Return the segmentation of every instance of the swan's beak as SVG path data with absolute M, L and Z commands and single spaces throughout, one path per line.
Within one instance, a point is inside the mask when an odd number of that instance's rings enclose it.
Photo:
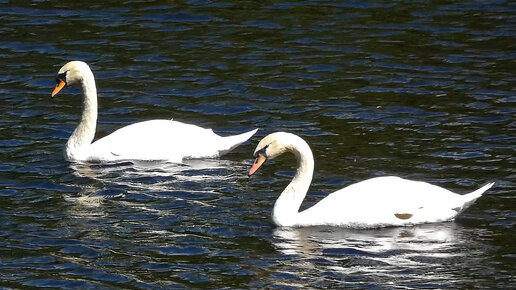
M 262 154 L 258 154 L 258 158 L 257 156 L 252 166 L 249 171 L 248 176 L 250 176 L 254 174 L 261 166 L 266 160 L 266 157 Z
M 57 94 L 63 89 L 66 84 L 63 80 L 59 80 L 56 86 L 51 95 L 51 97 L 53 97 Z

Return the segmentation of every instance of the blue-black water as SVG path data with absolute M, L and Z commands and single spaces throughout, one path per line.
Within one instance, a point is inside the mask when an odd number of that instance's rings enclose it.
M 515 129 L 516 5 L 509 1 L 413 1 L 394 3 L 390 1 L 284 1 L 0 1 L 0 157 L 0 286 L 10 288 L 133 288 L 186 287 L 274 288 L 295 287 L 330 288 L 509 288 L 515 286 Z M 293 175 L 296 166 L 292 156 L 277 159 L 250 180 L 246 175 L 256 143 L 264 136 L 275 131 L 290 131 L 303 137 L 311 145 L 316 161 L 315 176 L 304 209 L 338 188 L 375 176 L 394 175 L 430 182 L 464 194 L 492 180 L 497 184 L 454 222 L 403 228 L 356 230 L 323 227 L 295 229 L 274 228 L 270 218 L 273 203 Z M 248 142 L 221 159 L 191 161 L 181 165 L 139 162 L 105 165 L 69 164 L 62 156 L 64 145 L 80 118 L 81 98 L 79 90 L 68 89 L 51 100 L 57 70 L 70 59 L 87 61 L 95 73 L 99 95 L 98 138 L 125 125 L 154 118 L 169 118 L 208 127 L 225 136 L 260 127 L 260 131 Z

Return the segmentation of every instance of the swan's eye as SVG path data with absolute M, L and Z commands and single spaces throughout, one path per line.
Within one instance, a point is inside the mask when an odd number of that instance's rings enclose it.
M 66 72 L 58 74 L 57 78 L 56 79 L 56 83 L 60 83 L 58 82 L 62 81 L 66 83 L 66 78 L 67 70 Z
M 257 158 L 259 155 L 263 155 L 265 157 L 267 156 L 266 151 L 266 150 L 269 146 L 270 145 L 266 145 L 266 146 L 259 150 L 255 152 L 255 155 L 254 153 L 253 158 Z

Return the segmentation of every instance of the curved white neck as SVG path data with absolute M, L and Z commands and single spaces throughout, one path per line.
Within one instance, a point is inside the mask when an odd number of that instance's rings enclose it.
M 69 159 L 74 155 L 79 151 L 90 145 L 94 138 L 96 128 L 97 114 L 97 94 L 94 77 L 91 71 L 87 72 L 84 72 L 83 78 L 81 82 L 83 93 L 83 110 L 81 120 L 80 122 L 68 140 L 66 150 L 66 154 Z
M 299 218 L 299 209 L 306 195 L 312 180 L 314 168 L 314 162 L 313 155 L 307 143 L 300 138 L 294 140 L 286 149 L 294 153 L 298 161 L 298 167 L 295 175 L 293 179 L 280 195 L 275 204 L 272 215 L 273 215 L 273 221 L 280 226 L 288 226 L 296 224 Z

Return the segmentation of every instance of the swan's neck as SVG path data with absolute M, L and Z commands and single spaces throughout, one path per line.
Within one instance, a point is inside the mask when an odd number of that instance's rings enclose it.
M 289 226 L 294 225 L 299 222 L 299 209 L 306 195 L 312 180 L 314 168 L 314 161 L 312 153 L 308 145 L 300 138 L 300 142 L 296 142 L 287 148 L 287 150 L 292 151 L 298 160 L 298 167 L 295 175 L 293 179 L 281 194 L 274 205 L 273 214 L 273 221 L 280 226 Z
M 73 157 L 80 151 L 86 148 L 90 145 L 94 138 L 96 128 L 97 114 L 97 94 L 94 77 L 91 72 L 85 73 L 81 84 L 84 96 L 83 99 L 83 110 L 80 122 L 70 137 L 67 143 L 66 154 L 69 159 L 77 159 L 77 156 Z

